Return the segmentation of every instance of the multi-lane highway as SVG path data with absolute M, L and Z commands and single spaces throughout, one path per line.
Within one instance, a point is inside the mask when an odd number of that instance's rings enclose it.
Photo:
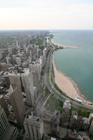
M 55 88 L 53 83 L 55 82 L 52 83 L 51 78 L 52 75 L 53 77 L 52 68 L 53 57 L 52 52 L 53 51 L 51 48 L 48 54 L 48 56 L 46 60 L 47 61 L 45 66 L 42 81 L 43 79 L 44 87 L 43 92 L 40 94 L 37 100 L 37 105 L 38 107 L 42 107 L 44 104 L 45 106 L 45 104 L 47 100 L 50 95 L 51 94 L 52 94 L 58 99 L 63 102 L 65 101 L 63 100 L 69 100 L 72 104 L 73 107 L 83 109 L 81 110 L 85 110 L 89 112 L 93 112 L 91 109 L 93 109 L 93 107 L 89 107 L 86 105 L 78 103 L 70 99 L 62 94 Z M 47 87 L 50 92 L 49 93 L 44 99 L 43 101 L 41 98 L 41 97 L 44 93 L 45 87 Z M 54 45 L 53 48 L 54 50 Z

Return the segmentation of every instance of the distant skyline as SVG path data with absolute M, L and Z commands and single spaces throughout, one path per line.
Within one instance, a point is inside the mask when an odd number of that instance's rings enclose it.
M 48 30 L 55 29 L 72 29 L 89 30 L 93 30 L 93 1 L 91 0 L 50 0 L 52 1 L 46 0 L 33 0 L 35 1 L 29 0 L 15 0 L 17 1 L 9 0 L 0 0 L 0 30 L 29 30 L 44 29 Z

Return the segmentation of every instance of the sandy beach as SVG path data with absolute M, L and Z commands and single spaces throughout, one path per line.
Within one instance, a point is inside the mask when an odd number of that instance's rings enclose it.
M 55 73 L 55 81 L 58 86 L 63 92 L 66 93 L 67 95 L 72 98 L 75 99 L 75 97 L 79 97 L 78 93 L 77 93 L 77 91 L 72 83 L 68 78 L 59 72 L 58 72 L 58 70 L 56 69 L 55 62 L 54 62 L 54 58 L 53 58 L 54 73 Z M 53 56 L 54 57 L 54 56 Z
M 69 46 L 57 44 L 52 40 L 54 39 L 51 39 L 51 43 L 55 45 L 57 45 L 66 49 L 67 48 L 80 48 L 80 46 Z
M 60 89 L 65 93 L 67 94 L 65 95 L 67 95 L 73 99 L 75 99 L 75 97 L 79 97 L 79 99 L 83 100 L 83 103 L 89 106 L 91 106 L 92 103 L 93 105 L 93 102 L 89 101 L 83 97 L 81 96 L 80 92 L 79 92 L 77 87 L 75 83 L 69 78 L 67 77 L 57 70 L 54 59 L 54 53 L 53 56 L 53 63 L 55 78 L 55 82 Z

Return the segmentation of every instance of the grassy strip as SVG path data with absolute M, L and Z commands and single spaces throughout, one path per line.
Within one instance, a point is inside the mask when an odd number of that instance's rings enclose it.
M 53 52 L 59 49 L 63 49 L 63 47 L 58 47 L 60 48 L 55 48 L 53 51 Z
M 79 104 L 81 104 L 81 103 L 73 99 L 68 96 L 62 91 L 60 90 L 56 84 L 54 85 L 57 90 L 66 97 L 75 102 Z M 72 104 L 77 106 L 83 109 L 90 110 L 92 111 L 93 109 L 87 108 L 89 107 L 84 107 L 80 105 L 78 105 L 74 103 L 72 103 Z
M 55 97 L 53 96 L 55 95 L 51 94 L 45 106 L 47 110 L 54 112 L 56 110 L 60 110 L 58 111 L 62 112 L 63 104 L 63 102 L 59 100 Z

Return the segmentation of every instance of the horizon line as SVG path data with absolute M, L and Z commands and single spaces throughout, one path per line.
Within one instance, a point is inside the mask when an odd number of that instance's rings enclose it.
M 7 29 L 5 30 L 0 30 L 1 31 L 31 31 L 31 30 L 35 31 L 39 30 L 39 31 L 43 30 L 47 31 L 45 30 L 93 30 L 93 29 Z

